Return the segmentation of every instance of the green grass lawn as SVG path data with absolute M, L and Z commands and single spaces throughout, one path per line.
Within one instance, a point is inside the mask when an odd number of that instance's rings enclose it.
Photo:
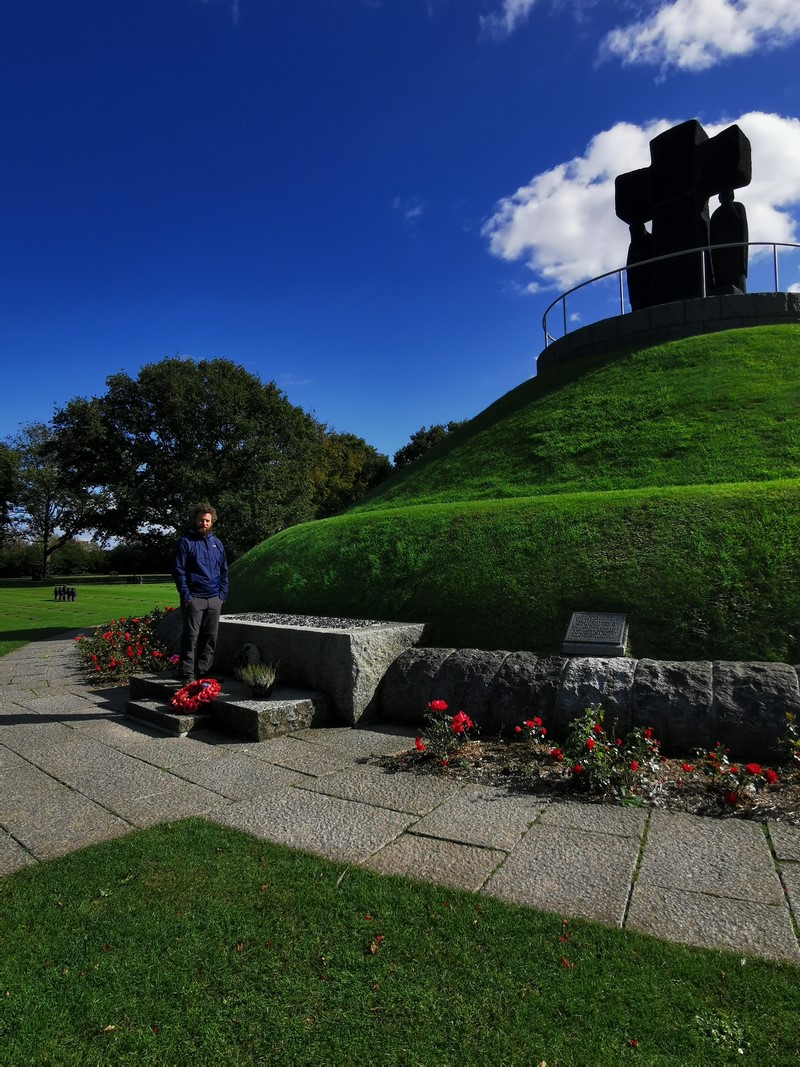
M 563 919 L 454 890 L 335 865 L 196 820 L 152 828 L 19 873 L 0 882 L 0 1036 L 4 1064 L 208 1063 L 213 1064 L 405 1064 L 568 1065 L 669 1064 L 796 1063 L 800 1054 L 798 968 L 719 952 L 688 949 L 583 921 Z
M 171 582 L 142 585 L 112 584 L 90 584 L 80 585 L 71 580 L 58 580 L 54 584 L 71 584 L 78 590 L 76 602 L 56 602 L 53 598 L 53 587 L 44 585 L 0 585 L 0 656 L 28 642 L 55 636 L 67 630 L 95 626 L 112 618 L 150 611 L 154 607 L 177 606 L 178 599 L 175 587 Z

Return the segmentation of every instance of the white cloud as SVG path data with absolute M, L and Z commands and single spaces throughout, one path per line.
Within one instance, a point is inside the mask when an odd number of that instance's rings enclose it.
M 630 25 L 612 30 L 603 40 L 600 50 L 601 58 L 616 57 L 624 64 L 647 64 L 696 71 L 707 69 L 729 58 L 786 46 L 800 36 L 800 5 L 794 0 L 675 0 L 659 5 L 651 15 Z
M 537 175 L 513 194 L 501 200 L 482 230 L 494 255 L 509 261 L 523 261 L 536 278 L 526 288 L 531 292 L 552 289 L 563 290 L 624 265 L 629 239 L 628 227 L 616 217 L 614 203 L 614 179 L 618 174 L 649 165 L 649 140 L 676 123 L 661 118 L 641 127 L 621 122 L 593 137 L 584 154 Z M 751 241 L 797 241 L 798 223 L 791 209 L 800 206 L 800 119 L 754 112 L 704 127 L 711 136 L 736 122 L 752 142 L 753 178 L 751 185 L 737 194 L 747 208 Z
M 429 206 L 428 202 L 417 197 L 404 197 L 396 196 L 393 201 L 392 207 L 401 214 L 404 222 L 410 228 L 415 227 L 417 223 Z
M 499 40 L 509 37 L 527 18 L 536 1 L 537 0 L 503 0 L 501 10 L 485 16 L 480 16 L 480 22 L 481 32 L 486 36 Z

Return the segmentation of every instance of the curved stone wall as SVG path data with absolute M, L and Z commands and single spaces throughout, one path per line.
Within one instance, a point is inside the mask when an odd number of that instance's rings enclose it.
M 800 293 L 767 293 L 713 296 L 664 304 L 602 320 L 576 330 L 553 342 L 541 352 L 537 359 L 537 375 L 550 368 L 578 358 L 627 350 L 631 347 L 645 347 L 700 334 L 754 326 L 800 323 Z
M 430 700 L 443 698 L 453 710 L 464 709 L 488 737 L 503 728 L 507 733 L 525 719 L 539 714 L 552 737 L 563 738 L 571 721 L 595 703 L 604 707 L 608 720 L 615 719 L 620 735 L 635 727 L 653 727 L 667 754 L 687 755 L 699 748 L 710 748 L 719 740 L 730 747 L 733 758 L 768 759 L 777 755 L 777 743 L 785 734 L 785 712 L 800 713 L 798 668 L 782 663 L 676 662 L 641 659 L 544 656 L 523 652 L 513 653 L 414 647 L 401 654 L 390 666 L 379 689 L 380 716 L 386 720 L 417 724 Z

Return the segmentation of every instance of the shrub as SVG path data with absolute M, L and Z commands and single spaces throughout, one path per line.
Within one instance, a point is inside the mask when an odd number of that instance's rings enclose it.
M 642 793 L 658 779 L 661 762 L 658 740 L 654 738 L 652 728 L 637 728 L 629 732 L 624 740 L 608 734 L 604 725 L 604 710 L 598 706 L 589 706 L 581 717 L 572 722 L 563 752 L 564 759 L 570 763 L 576 784 L 590 791 L 624 799 Z
M 254 689 L 270 689 L 275 683 L 277 676 L 277 664 L 258 662 L 254 663 L 247 663 L 235 666 L 234 675 L 240 681 Z
M 447 715 L 448 705 L 444 700 L 434 700 L 428 703 L 424 718 L 422 735 L 415 740 L 415 748 L 420 752 L 424 752 L 439 760 L 443 765 L 447 765 L 465 743 L 471 740 L 470 730 L 476 730 L 475 725 L 465 712 L 459 711 L 453 715 Z
M 75 639 L 82 666 L 90 678 L 122 684 L 128 680 L 129 675 L 138 671 L 162 672 L 170 665 L 165 647 L 158 638 L 156 632 L 158 625 L 167 613 L 175 609 L 169 607 L 152 609 L 147 615 L 115 619 L 96 628 L 91 638 L 81 635 Z

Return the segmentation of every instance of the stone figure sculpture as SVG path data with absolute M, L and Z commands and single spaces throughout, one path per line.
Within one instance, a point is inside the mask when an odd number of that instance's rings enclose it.
M 629 300 L 633 311 L 648 307 L 651 303 L 651 284 L 652 264 L 640 266 L 636 265 L 654 257 L 652 235 L 648 232 L 643 220 L 629 225 L 631 239 L 626 263 Z
M 645 257 L 641 254 L 649 243 L 651 257 L 687 252 L 651 265 L 628 271 L 629 298 L 634 309 L 703 295 L 716 286 L 710 257 L 689 250 L 708 246 L 711 237 L 708 204 L 710 195 L 732 196 L 733 190 L 748 185 L 752 177 L 750 141 L 736 124 L 710 139 L 697 120 L 689 120 L 653 138 L 650 143 L 651 166 L 619 175 L 615 183 L 616 215 L 630 226 L 632 239 L 628 257 L 629 268 Z M 735 226 L 730 204 L 725 201 L 726 211 L 720 222 L 720 232 L 729 233 Z M 734 211 L 739 234 L 746 223 L 743 206 L 735 203 Z M 720 268 L 724 277 L 729 278 L 733 268 L 722 258 Z M 746 247 L 745 266 L 735 274 L 740 279 L 746 275 Z M 652 222 L 652 232 L 647 234 L 646 222 Z M 722 285 L 737 284 L 726 281 Z
M 720 205 L 713 213 L 710 220 L 710 242 L 712 246 L 713 292 L 744 293 L 746 289 L 746 280 L 748 265 L 748 245 L 749 233 L 746 210 L 743 204 L 735 201 L 733 188 L 729 188 L 720 193 Z M 735 246 L 724 248 L 713 247 L 727 244 Z

